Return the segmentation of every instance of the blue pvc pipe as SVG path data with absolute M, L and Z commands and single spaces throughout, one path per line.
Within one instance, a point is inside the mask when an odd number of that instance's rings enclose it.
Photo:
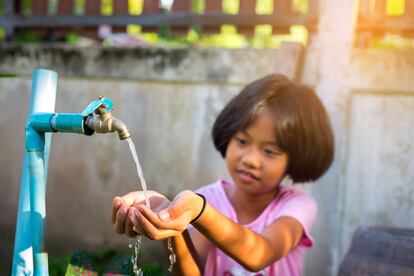
M 45 245 L 46 233 L 45 229 L 46 207 L 46 192 L 48 159 L 51 137 L 51 132 L 64 132 L 79 133 L 87 135 L 92 135 L 94 131 L 90 129 L 85 129 L 85 121 L 100 104 L 107 104 L 106 108 L 112 109 L 112 102 L 108 99 L 93 102 L 81 113 L 53 113 L 56 97 L 57 73 L 43 69 L 36 69 L 33 74 L 32 93 L 29 115 L 26 125 L 25 151 L 17 221 L 13 262 L 12 275 L 48 275 L 48 259 Z
M 23 169 L 20 187 L 19 200 L 14 248 L 12 270 L 12 275 L 33 275 L 33 257 L 31 228 L 31 216 L 29 183 L 28 166 L 28 157 L 25 151 L 24 156 Z M 40 112 L 54 112 L 56 99 L 57 74 L 51 70 L 41 69 L 37 69 L 33 71 L 31 95 L 29 109 L 29 115 Z M 47 175 L 48 162 L 51 139 L 51 134 L 47 133 L 44 137 L 44 142 L 43 165 L 44 175 Z
M 45 133 L 58 131 L 63 132 L 80 133 L 84 133 L 83 125 L 85 119 L 79 114 L 64 114 L 42 113 L 36 113 L 29 116 L 26 126 L 26 150 L 28 158 L 28 169 L 30 189 L 30 201 L 31 233 L 33 253 L 33 265 L 34 275 L 48 275 L 48 259 L 45 245 L 46 237 L 45 225 L 46 211 L 46 192 L 47 176 L 44 161 Z
M 45 228 L 46 206 L 45 207 L 46 193 L 46 178 L 44 164 L 44 151 L 42 150 L 28 151 L 29 176 L 30 188 L 31 225 L 32 233 L 33 261 L 34 271 L 34 275 L 48 275 L 48 263 L 47 254 L 45 246 L 45 241 L 46 237 Z
M 33 262 L 34 275 L 48 275 L 48 259 L 45 245 L 46 237 L 45 225 L 46 211 L 46 192 L 47 176 L 44 161 L 45 133 L 59 131 L 63 132 L 84 133 L 83 128 L 83 122 L 84 118 L 79 114 L 64 114 L 42 113 L 36 113 L 29 116 L 26 126 L 26 150 L 28 158 L 28 168 L 30 188 L 30 213 L 32 234 Z

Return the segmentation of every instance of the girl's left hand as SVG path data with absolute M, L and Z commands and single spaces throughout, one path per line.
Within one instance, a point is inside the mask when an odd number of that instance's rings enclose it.
M 189 224 L 201 211 L 203 204 L 203 199 L 192 191 L 186 190 L 177 195 L 168 207 L 157 214 L 142 204 L 135 207 L 135 211 L 133 213 L 134 218 L 132 219 L 135 225 L 139 227 L 146 232 L 146 236 L 154 240 L 159 240 L 174 236 L 180 235 L 185 230 L 186 230 Z

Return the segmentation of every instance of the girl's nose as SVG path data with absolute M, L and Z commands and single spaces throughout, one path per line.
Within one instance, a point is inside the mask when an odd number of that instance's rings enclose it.
M 260 153 L 257 149 L 251 149 L 243 155 L 242 160 L 242 161 L 244 165 L 249 167 L 256 168 L 260 167 L 261 160 Z

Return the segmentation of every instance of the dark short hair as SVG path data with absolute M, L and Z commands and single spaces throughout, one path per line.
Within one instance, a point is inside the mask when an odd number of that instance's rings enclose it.
M 216 119 L 212 129 L 212 138 L 216 149 L 225 157 L 228 144 L 236 132 L 243 130 L 264 110 L 274 117 L 276 141 L 280 149 L 288 154 L 288 167 L 286 173 L 296 183 L 315 181 L 325 173 L 332 163 L 334 155 L 334 140 L 329 117 L 320 99 L 312 89 L 306 86 L 292 81 L 280 74 L 273 74 L 257 80 L 248 85 L 225 106 Z

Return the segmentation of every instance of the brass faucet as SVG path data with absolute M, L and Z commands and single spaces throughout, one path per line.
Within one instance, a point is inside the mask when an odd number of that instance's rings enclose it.
M 98 133 L 109 133 L 117 131 L 120 141 L 131 137 L 130 132 L 126 126 L 123 122 L 112 115 L 112 106 L 108 106 L 104 104 L 100 104 L 94 111 L 94 113 L 88 116 L 85 121 L 86 126 L 92 130 Z M 100 95 L 99 100 L 102 101 L 106 99 Z

